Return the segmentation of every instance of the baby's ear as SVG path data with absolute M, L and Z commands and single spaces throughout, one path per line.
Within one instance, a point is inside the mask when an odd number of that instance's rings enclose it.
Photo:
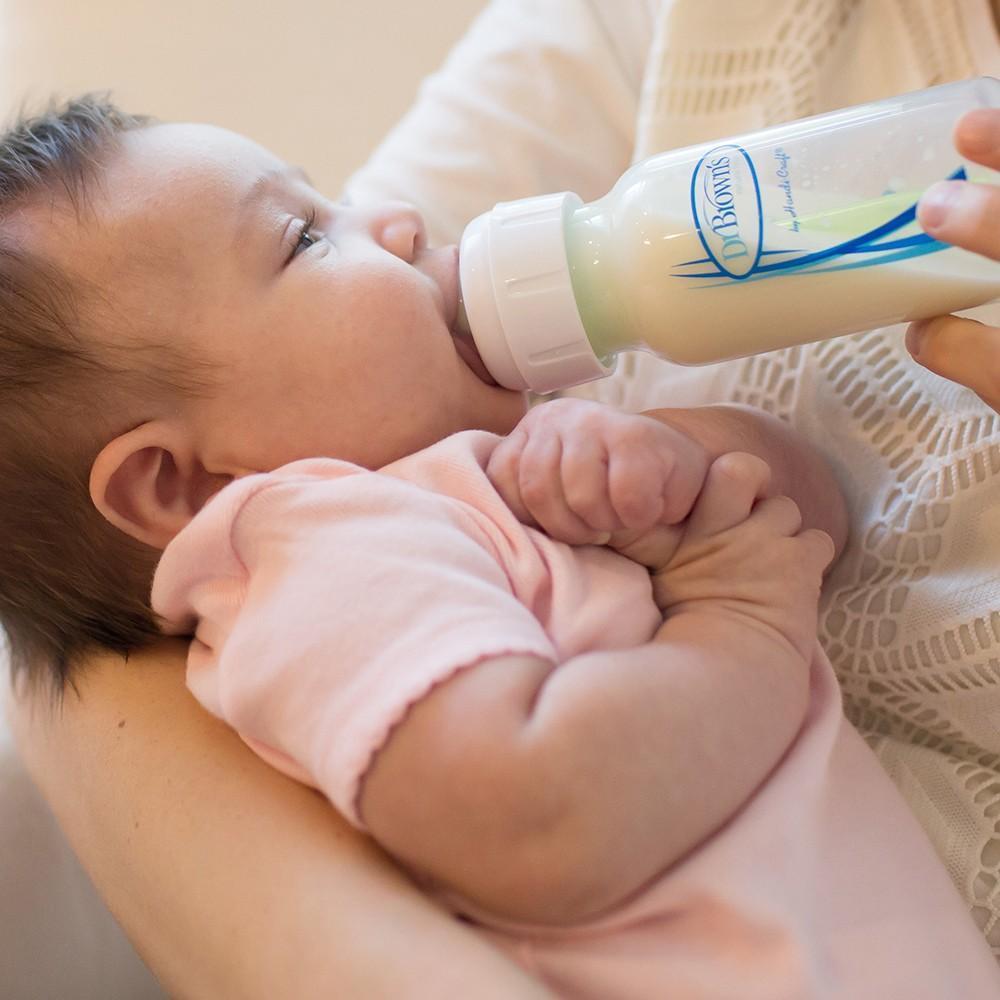
M 221 488 L 230 477 L 210 474 L 204 467 L 182 433 L 161 421 L 150 421 L 119 436 L 104 447 L 93 463 L 89 485 L 91 499 L 98 510 L 109 522 L 137 540 L 161 550 L 193 517 L 214 492 Z

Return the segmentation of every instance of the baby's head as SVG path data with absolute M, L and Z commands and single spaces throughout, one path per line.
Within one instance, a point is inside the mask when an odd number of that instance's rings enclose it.
M 456 249 L 427 249 L 420 215 L 398 202 L 370 208 L 327 202 L 303 174 L 242 136 L 205 125 L 161 125 L 123 114 L 103 100 L 86 98 L 20 123 L 0 139 L 0 531 L 0 609 L 16 667 L 64 682 L 81 653 L 97 645 L 126 653 L 159 634 L 148 606 L 149 581 L 158 552 L 215 492 L 235 477 L 305 457 L 332 456 L 376 468 L 464 428 L 508 431 L 523 412 L 522 396 L 491 384 L 473 352 L 452 333 L 457 305 Z

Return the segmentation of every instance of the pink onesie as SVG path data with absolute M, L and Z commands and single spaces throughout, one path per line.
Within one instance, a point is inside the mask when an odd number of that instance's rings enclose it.
M 187 680 L 194 695 L 278 769 L 321 790 L 348 819 L 363 829 L 358 791 L 375 754 L 411 705 L 458 671 L 502 654 L 526 652 L 560 663 L 586 650 L 628 648 L 648 641 L 660 621 L 646 570 L 604 547 L 569 547 L 517 522 L 483 473 L 497 437 L 466 431 L 374 473 L 336 459 L 305 460 L 239 480 L 222 491 L 167 547 L 154 579 L 153 605 L 173 633 L 192 634 Z M 766 782 L 725 826 L 625 905 L 595 922 L 557 929 L 504 924 L 454 898 L 444 902 L 474 919 L 484 934 L 550 985 L 558 997 L 600 1000 L 790 1000 L 794 998 L 985 1000 L 1000 996 L 998 967 L 919 827 L 872 755 L 843 718 L 833 671 L 817 646 L 809 716 L 801 732 Z

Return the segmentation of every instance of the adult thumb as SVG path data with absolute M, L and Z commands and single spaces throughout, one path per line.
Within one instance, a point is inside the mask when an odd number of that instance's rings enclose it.
M 1000 330 L 972 319 L 953 316 L 944 316 L 914 323 L 907 329 L 905 342 L 907 349 L 915 361 L 938 375 L 969 388 L 995 410 L 1000 409 Z

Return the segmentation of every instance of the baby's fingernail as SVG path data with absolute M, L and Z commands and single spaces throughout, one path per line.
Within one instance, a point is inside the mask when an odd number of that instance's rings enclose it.
M 611 538 L 611 532 L 604 532 L 596 535 L 592 544 L 599 546 L 607 545 Z
M 918 220 L 925 230 L 935 230 L 944 224 L 950 214 L 960 207 L 965 189 L 964 182 L 945 182 L 937 182 L 925 191 L 918 202 Z

